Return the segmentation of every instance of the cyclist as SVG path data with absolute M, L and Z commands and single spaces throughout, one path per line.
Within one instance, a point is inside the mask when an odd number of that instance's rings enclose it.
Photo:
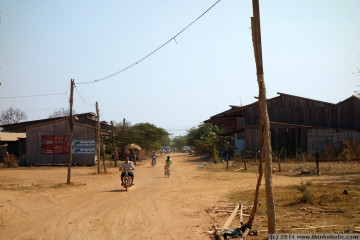
M 171 158 L 170 160 L 170 156 L 167 156 L 167 159 L 165 161 L 165 174 L 167 170 L 168 174 L 169 177 L 170 175 L 170 166 L 172 163 Z

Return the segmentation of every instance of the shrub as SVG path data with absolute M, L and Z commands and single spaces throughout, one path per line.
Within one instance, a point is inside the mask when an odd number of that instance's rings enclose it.
M 305 183 L 303 182 L 301 182 L 300 186 L 295 186 L 295 187 L 298 191 L 302 193 L 302 195 L 299 199 L 299 202 L 302 203 L 312 204 L 314 202 L 313 195 L 308 188 L 308 187 L 312 185 L 312 183 L 313 182 L 309 181 Z

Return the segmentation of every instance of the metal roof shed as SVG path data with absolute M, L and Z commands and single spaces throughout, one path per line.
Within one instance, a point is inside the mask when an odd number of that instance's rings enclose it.
M 67 119 L 61 119 L 29 127 L 26 129 L 27 139 L 27 152 L 26 165 L 62 165 L 67 164 L 68 158 L 68 123 Z M 91 126 L 78 123 L 75 122 L 73 130 L 73 154 L 72 161 L 73 165 L 95 165 L 95 140 L 96 128 Z M 77 146 L 74 146 L 75 142 Z

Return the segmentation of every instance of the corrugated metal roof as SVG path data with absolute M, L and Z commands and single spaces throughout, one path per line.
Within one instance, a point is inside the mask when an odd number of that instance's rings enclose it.
M 0 141 L 7 142 L 14 141 L 18 141 L 19 138 L 26 138 L 26 133 L 14 133 L 4 132 L 0 132 Z

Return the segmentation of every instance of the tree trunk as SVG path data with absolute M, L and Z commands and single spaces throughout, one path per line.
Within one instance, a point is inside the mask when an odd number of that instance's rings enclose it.
M 257 209 L 258 204 L 259 188 L 260 188 L 263 175 L 263 160 L 261 155 L 259 161 L 259 166 L 258 168 L 259 174 L 257 183 L 255 191 L 254 202 L 252 210 L 248 221 L 244 226 L 250 229 L 252 229 L 252 224 L 255 217 L 255 216 Z
M 251 24 L 253 41 L 255 61 L 256 62 L 257 80 L 259 88 L 259 98 L 260 126 L 261 150 L 261 155 L 265 163 L 265 181 L 266 201 L 268 221 L 268 234 L 275 233 L 276 226 L 275 219 L 275 213 L 273 196 L 272 185 L 272 153 L 271 146 L 270 129 L 270 125 L 267 108 L 266 93 L 266 89 L 264 79 L 262 56 L 261 41 L 260 21 L 259 4 L 259 0 L 253 0 L 253 13 L 254 17 L 251 18 Z
M 262 127 L 261 136 L 263 143 L 263 153 L 265 165 L 265 183 L 266 199 L 268 222 L 268 234 L 275 233 L 276 226 L 275 217 L 274 199 L 273 195 L 272 178 L 272 154 L 271 145 L 270 128 L 270 124 L 267 110 L 266 95 L 266 90 L 263 75 L 258 73 L 259 95 L 259 104 L 260 112 L 262 112 L 260 122 Z

